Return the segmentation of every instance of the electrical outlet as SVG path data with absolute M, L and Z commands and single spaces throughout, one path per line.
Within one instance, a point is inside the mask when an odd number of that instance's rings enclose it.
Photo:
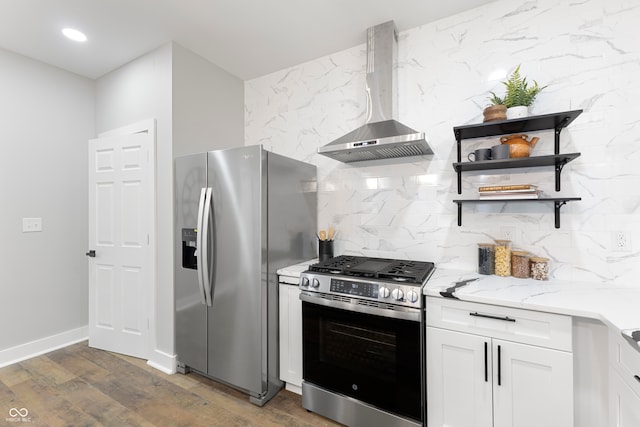
M 500 228 L 500 234 L 502 239 L 507 240 L 513 241 L 516 236 L 516 231 L 515 227 L 506 227 L 506 226 Z
M 41 232 L 42 230 L 42 218 L 23 218 L 23 222 L 22 231 L 26 233 L 27 232 Z
M 629 233 L 625 231 L 613 231 L 612 234 L 612 250 L 618 252 L 631 252 L 631 238 Z

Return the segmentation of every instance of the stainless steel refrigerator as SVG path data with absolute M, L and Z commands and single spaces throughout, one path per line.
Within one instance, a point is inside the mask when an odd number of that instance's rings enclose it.
M 260 146 L 248 146 L 181 157 L 175 160 L 175 331 L 178 371 L 184 373 L 193 370 L 248 393 L 252 403 L 262 406 L 283 386 L 279 378 L 278 329 L 278 290 L 276 272 L 279 268 L 313 258 L 317 255 L 315 234 L 317 226 L 316 170 L 315 166 L 266 151 Z

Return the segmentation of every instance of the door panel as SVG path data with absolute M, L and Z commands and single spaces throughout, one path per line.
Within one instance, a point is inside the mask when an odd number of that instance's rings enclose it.
M 266 326 L 265 308 L 262 304 L 262 296 L 266 291 L 266 272 L 263 263 L 266 238 L 263 225 L 265 212 L 265 194 L 263 174 L 263 151 L 257 146 L 240 149 L 222 150 L 208 153 L 208 186 L 212 188 L 213 222 L 212 226 L 210 263 L 213 279 L 211 284 L 213 300 L 208 314 L 208 373 L 212 376 L 246 390 L 255 395 L 264 390 L 262 377 L 263 331 Z
M 434 328 L 427 326 L 427 417 L 429 426 L 438 427 L 489 427 L 493 426 L 492 399 L 491 338 Z
M 95 281 L 96 297 L 95 310 L 96 316 L 95 323 L 96 327 L 113 330 L 115 326 L 114 317 L 114 299 L 115 285 L 114 270 L 113 266 L 100 265 L 96 268 Z M 100 304 L 96 303 L 100 300 Z
M 155 200 L 153 156 L 153 138 L 148 131 L 90 140 L 89 148 L 89 247 L 97 252 L 95 258 L 90 258 L 89 297 L 89 346 L 144 358 L 148 357 L 149 350 L 148 337 L 148 304 L 153 294 L 153 250 L 150 244 L 150 237 L 153 232 Z
M 610 427 L 635 427 L 640 426 L 640 396 L 634 393 L 632 389 L 624 381 L 618 372 L 613 369 L 609 369 L 610 381 Z M 632 381 L 635 381 L 632 376 Z
M 564 427 L 573 425 L 573 360 L 572 353 L 493 339 L 494 385 L 494 427 Z M 500 373 L 500 385 L 498 381 L 498 369 Z

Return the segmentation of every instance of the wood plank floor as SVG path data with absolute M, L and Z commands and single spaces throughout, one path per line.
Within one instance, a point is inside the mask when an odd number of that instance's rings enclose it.
M 247 395 L 236 390 L 196 374 L 183 374 L 168 375 L 148 366 L 143 360 L 90 348 L 83 342 L 0 369 L 0 425 L 69 426 L 159 426 L 163 427 L 184 426 L 260 426 L 339 426 L 330 420 L 302 409 L 301 397 L 284 389 L 262 408 L 249 403 Z M 12 408 L 28 410 L 27 419 L 21 421 Z

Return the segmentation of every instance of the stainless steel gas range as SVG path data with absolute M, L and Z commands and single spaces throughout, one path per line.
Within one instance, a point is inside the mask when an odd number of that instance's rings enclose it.
M 311 266 L 301 276 L 300 283 L 303 319 L 303 369 L 302 402 L 304 408 L 350 426 L 420 426 L 424 420 L 425 397 L 423 356 L 425 348 L 423 329 L 423 303 L 422 288 L 434 270 L 434 264 L 430 262 L 349 256 L 339 256 Z

